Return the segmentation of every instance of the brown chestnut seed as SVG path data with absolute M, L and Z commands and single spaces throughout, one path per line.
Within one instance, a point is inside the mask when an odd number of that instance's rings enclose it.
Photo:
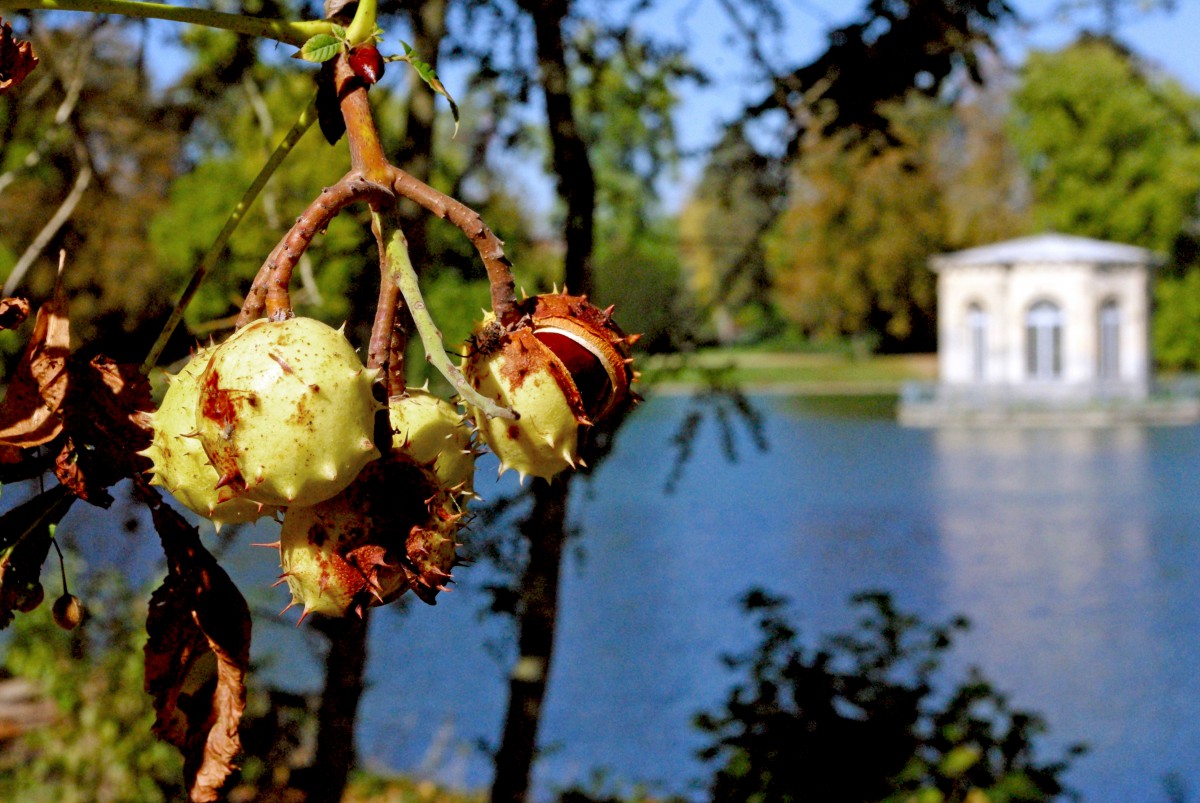
M 613 387 L 611 379 L 602 362 L 601 358 L 575 339 L 563 332 L 551 330 L 534 330 L 535 337 L 550 349 L 559 359 L 570 374 L 577 387 L 586 412 L 590 419 L 594 420 L 607 408 Z

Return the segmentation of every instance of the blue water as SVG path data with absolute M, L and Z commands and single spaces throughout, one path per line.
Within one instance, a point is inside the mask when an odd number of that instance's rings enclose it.
M 643 406 L 626 426 L 611 457 L 572 499 L 571 516 L 581 534 L 571 542 L 561 597 L 561 621 L 543 727 L 544 756 L 535 773 L 540 793 L 604 770 L 611 779 L 696 797 L 706 769 L 693 757 L 702 739 L 689 725 L 698 710 L 719 706 L 732 680 L 718 656 L 753 645 L 754 631 L 734 601 L 755 584 L 791 598 L 797 626 L 809 637 L 852 625 L 848 596 L 867 588 L 891 591 L 900 607 L 937 622 L 964 613 L 974 627 L 960 638 L 943 675 L 949 685 L 975 665 L 1020 708 L 1041 712 L 1051 731 L 1039 742 L 1044 759 L 1061 756 L 1066 745 L 1083 740 L 1090 748 L 1066 777 L 1087 801 L 1166 801 L 1165 779 L 1200 797 L 1200 446 L 1199 427 L 932 432 L 901 429 L 888 419 L 816 413 L 797 399 L 760 398 L 770 449 L 761 453 L 742 437 L 737 462 L 728 461 L 715 422 L 705 422 L 675 494 L 662 492 L 674 458 L 670 441 L 688 401 L 662 397 Z M 503 621 L 481 618 L 490 569 L 478 564 L 459 571 L 461 583 L 433 608 L 418 604 L 376 614 L 359 732 L 361 757 L 371 765 L 424 772 L 457 784 L 484 785 L 491 769 L 476 743 L 496 741 L 503 716 L 512 635 Z M 305 630 L 264 620 L 255 625 L 255 658 L 263 663 L 262 677 L 299 689 L 318 689 L 320 661 Z M 283 589 L 265 590 L 278 569 L 268 553 L 243 544 L 274 537 L 268 525 L 246 532 L 228 560 L 256 610 L 280 609 L 287 600 Z M 478 491 L 489 499 L 513 490 L 488 464 L 481 469 Z M 125 560 L 144 566 L 157 546 L 146 534 L 138 546 L 123 546 Z

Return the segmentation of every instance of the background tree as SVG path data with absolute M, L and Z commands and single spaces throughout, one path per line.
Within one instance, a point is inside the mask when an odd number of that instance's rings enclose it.
M 590 22 L 581 26 L 573 38 L 575 93 L 597 180 L 596 239 L 593 272 L 597 296 L 616 306 L 623 327 L 642 336 L 638 347 L 648 351 L 671 350 L 680 334 L 679 320 L 687 314 L 680 304 L 677 225 L 659 203 L 658 184 L 677 167 L 680 156 L 674 118 L 682 85 L 700 77 L 679 48 L 664 46 L 637 34 L 627 25 L 606 30 Z
M 1013 95 L 1012 139 L 1029 172 L 1035 226 L 1074 234 L 1131 243 L 1169 255 L 1175 250 L 1180 235 L 1197 216 L 1197 199 L 1200 195 L 1200 101 L 1171 79 L 1156 74 L 1119 43 L 1108 37 L 1085 36 L 1062 51 L 1030 53 Z
M 1169 369 L 1200 368 L 1200 347 L 1192 333 L 1200 324 L 1200 313 L 1195 304 L 1200 236 L 1200 99 L 1171 79 L 1158 74 L 1110 36 L 1086 36 L 1059 52 L 1031 54 L 1013 96 L 1012 137 L 1030 174 L 1034 219 L 1039 225 L 1068 233 L 1127 242 L 1151 249 L 1169 258 L 1157 282 L 1153 340 L 1157 361 Z
M 45 297 L 54 283 L 54 255 L 64 246 L 92 270 L 72 272 L 66 281 L 74 297 L 80 338 L 116 353 L 129 353 L 155 329 L 155 318 L 165 313 L 170 300 L 143 292 L 158 273 L 157 261 L 147 258 L 148 222 L 166 198 L 193 115 L 179 105 L 147 93 L 147 78 L 140 68 L 138 50 L 125 25 L 106 23 L 55 28 L 34 26 L 31 35 L 47 54 L 46 69 L 34 72 L 29 92 L 0 95 L 0 219 L 0 274 L 6 275 L 5 296 L 20 291 Z
M 748 139 L 745 125 L 730 125 L 713 149 L 697 187 L 679 214 L 680 258 L 695 305 L 708 312 L 708 328 L 702 330 L 701 337 L 715 337 L 718 342 L 731 342 L 748 330 L 753 336 L 774 332 L 778 316 L 771 295 L 771 276 L 766 264 L 764 236 L 786 204 L 788 171 L 783 161 L 760 153 Z
M 1024 223 L 1019 190 L 1021 179 L 1011 152 L 997 130 L 1001 118 L 989 115 L 984 104 L 987 94 L 978 91 L 973 102 L 962 101 L 951 110 L 917 95 L 880 113 L 888 123 L 888 141 L 848 139 L 847 134 L 809 138 L 796 161 L 789 204 L 766 237 L 766 262 L 772 271 L 774 298 L 785 316 L 807 337 L 826 338 L 867 335 L 884 350 L 932 351 L 936 345 L 935 280 L 927 264 L 930 255 L 1011 236 L 1021 231 Z
M 770 31 L 778 30 L 781 11 L 776 3 L 739 4 L 726 1 L 721 3 L 736 27 L 743 32 L 746 51 L 766 92 L 731 121 L 722 147 L 715 150 L 695 199 L 685 214 L 687 260 L 693 287 L 729 287 L 761 309 L 770 310 L 764 299 L 771 284 L 762 238 L 791 204 L 803 207 L 805 178 L 789 187 L 794 175 L 804 175 L 805 151 L 811 142 L 824 152 L 809 160 L 836 160 L 835 151 L 846 151 L 846 163 L 840 169 L 846 181 L 851 164 L 880 172 L 873 180 L 886 183 L 883 173 L 919 164 L 899 150 L 877 162 L 873 158 L 887 148 L 904 148 L 904 138 L 896 132 L 888 110 L 913 93 L 947 103 L 972 82 L 980 82 L 993 32 L 1016 17 L 1008 4 L 986 0 L 912 0 L 903 3 L 867 2 L 860 17 L 829 32 L 827 49 L 806 65 L 776 64 L 769 54 Z M 886 299 L 872 315 L 860 301 L 842 320 L 817 323 L 793 304 L 792 311 L 809 331 L 838 331 L 870 321 L 883 343 L 926 330 L 931 301 L 921 278 L 903 303 Z M 723 214 L 727 208 L 739 218 L 728 243 L 714 247 L 695 236 L 712 214 Z M 848 287 L 866 278 L 862 264 L 839 281 Z M 787 249 L 780 236 L 788 224 L 782 222 L 774 237 L 777 260 Z M 719 198 L 727 186 L 739 205 Z M 755 185 L 747 186 L 747 168 L 753 168 Z M 898 272 L 921 276 L 911 264 Z M 870 271 L 888 273 L 871 263 Z

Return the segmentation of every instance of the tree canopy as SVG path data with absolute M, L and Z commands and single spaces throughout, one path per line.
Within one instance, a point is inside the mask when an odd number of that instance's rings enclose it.
M 1035 225 L 1073 234 L 1132 243 L 1169 255 L 1196 214 L 1200 187 L 1200 99 L 1186 91 L 1178 82 L 1156 73 L 1114 39 L 1087 35 L 1061 51 L 1030 53 L 1013 95 L 1011 135 L 1030 176 Z

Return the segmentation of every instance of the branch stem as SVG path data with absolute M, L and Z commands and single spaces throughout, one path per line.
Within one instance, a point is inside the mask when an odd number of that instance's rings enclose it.
M 389 245 L 384 236 L 384 229 L 379 211 L 373 209 L 371 214 L 372 222 L 372 230 L 377 240 L 379 255 L 381 280 L 375 317 L 368 346 L 367 361 L 367 368 L 387 368 L 390 375 L 390 346 L 396 314 L 396 308 L 401 296 L 388 265 L 387 249 Z M 389 381 L 389 397 L 391 392 Z
M 316 119 L 315 94 L 295 123 L 272 153 L 225 222 L 224 226 L 197 266 L 188 284 L 144 362 L 141 371 L 146 374 L 154 367 L 200 286 L 223 252 L 228 241 L 243 219 L 254 201 L 261 193 L 270 179 Z
M 337 58 L 334 70 L 334 84 L 346 126 L 352 169 L 357 171 L 368 181 L 375 184 L 388 195 L 392 193 L 390 174 L 391 166 L 384 152 L 375 124 L 366 86 L 354 73 L 346 53 L 340 53 Z
M 476 391 L 457 367 L 452 364 L 445 351 L 441 334 L 431 317 L 421 294 L 417 275 L 408 253 L 407 241 L 394 219 L 394 214 L 378 216 L 381 238 L 386 244 L 385 258 L 386 270 L 400 290 L 410 313 L 426 354 L 426 360 L 446 378 L 459 394 L 465 403 L 480 409 L 488 416 L 515 420 L 517 416 L 512 410 L 502 407 Z
M 377 0 L 359 0 L 355 14 L 350 24 L 346 29 L 346 35 L 351 47 L 356 46 L 369 40 L 374 34 L 377 24 Z
M 23 9 L 76 11 L 100 14 L 113 14 L 133 18 L 166 20 L 204 26 L 274 40 L 299 47 L 312 36 L 321 33 L 332 34 L 332 23 L 320 20 L 296 21 L 260 18 L 196 8 L 132 0 L 0 0 L 0 10 L 19 10 Z
M 239 328 L 261 316 L 265 308 L 269 315 L 281 314 L 286 318 L 291 309 L 288 285 L 293 269 L 312 241 L 342 209 L 354 202 L 378 197 L 380 191 L 352 171 L 332 186 L 325 188 L 301 215 L 261 266 L 252 284 L 236 324 Z
M 460 229 L 478 251 L 489 277 L 493 311 L 502 324 L 511 324 L 519 318 L 511 265 L 503 250 L 503 243 L 484 222 L 478 213 L 451 197 L 444 194 L 398 167 L 391 166 L 391 185 L 397 194 L 410 199 L 434 215 L 450 222 Z

